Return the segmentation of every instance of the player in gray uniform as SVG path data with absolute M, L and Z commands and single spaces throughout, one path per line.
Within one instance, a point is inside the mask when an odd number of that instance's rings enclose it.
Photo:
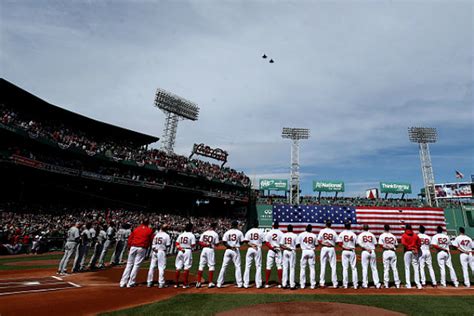
M 129 235 L 130 237 L 131 231 L 128 227 L 128 224 L 123 223 L 121 227 L 117 232 L 116 237 L 116 244 L 114 252 L 111 258 L 111 260 L 110 264 L 113 265 L 117 265 L 122 264 L 122 260 L 123 254 L 127 244 L 128 239 Z
M 106 255 L 108 250 L 113 244 L 115 240 L 116 231 L 114 222 L 110 222 L 106 232 L 106 237 L 99 260 L 98 264 L 98 268 L 103 268 L 105 267 L 104 263 Z
M 91 242 L 91 234 L 90 230 L 91 226 L 91 223 L 87 223 L 83 230 L 82 230 L 80 238 L 80 245 L 78 246 L 76 251 L 76 255 L 73 267 L 73 272 L 78 272 L 85 269 L 85 263 L 89 248 L 90 248 Z
M 58 270 L 58 274 L 64 275 L 67 274 L 67 268 L 68 262 L 72 254 L 75 253 L 77 247 L 80 239 L 80 234 L 79 230 L 82 225 L 79 221 L 75 225 L 70 228 L 67 234 L 66 244 L 65 245 L 65 252 L 63 257 L 60 262 Z
M 105 241 L 107 237 L 105 232 L 99 224 L 97 227 L 98 234 L 97 234 L 94 248 L 94 252 L 92 257 L 90 261 L 89 268 L 92 269 L 97 269 L 96 265 L 99 258 L 102 252 L 103 246 Z

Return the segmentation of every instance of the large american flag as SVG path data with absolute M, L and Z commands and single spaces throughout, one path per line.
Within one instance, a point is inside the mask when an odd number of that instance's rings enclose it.
M 273 206 L 273 220 L 280 222 L 280 229 L 285 232 L 289 224 L 293 225 L 295 234 L 304 231 L 307 224 L 313 224 L 313 232 L 317 232 L 321 229 L 325 227 L 326 220 L 330 219 L 332 222 L 332 228 L 339 234 L 344 228 L 344 223 L 351 222 L 352 228 L 355 232 L 360 232 L 363 224 L 368 224 L 371 232 L 378 236 L 384 231 L 383 226 L 388 223 L 391 228 L 391 232 L 399 238 L 403 234 L 405 225 L 409 223 L 417 233 L 419 225 L 425 225 L 427 235 L 432 235 L 436 234 L 436 227 L 440 225 L 444 228 L 446 228 L 444 212 L 442 208 L 373 207 L 325 206 L 308 206 L 304 205 L 296 207 L 291 205 L 278 204 Z

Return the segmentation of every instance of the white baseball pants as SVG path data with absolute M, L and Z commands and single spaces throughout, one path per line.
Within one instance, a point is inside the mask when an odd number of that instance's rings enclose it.
M 115 250 L 111 258 L 111 264 L 120 264 L 122 261 L 123 253 L 126 247 L 126 241 L 118 240 L 116 243 Z
M 450 274 L 450 278 L 457 287 L 458 283 L 457 277 L 455 271 L 453 267 L 450 253 L 443 251 L 441 251 L 437 253 L 437 261 L 440 268 L 440 283 L 442 286 L 446 286 L 446 275 L 445 266 L 447 266 L 449 270 Z
M 163 250 L 159 250 L 156 252 L 154 251 L 152 252 L 150 266 L 147 279 L 147 283 L 152 283 L 153 281 L 156 268 L 158 268 L 158 284 L 160 285 L 164 285 L 165 283 L 165 277 L 164 277 L 166 266 L 166 252 Z
M 266 267 L 267 270 L 271 270 L 273 266 L 273 264 L 274 262 L 278 270 L 281 270 L 282 268 L 282 252 L 280 251 L 275 251 L 269 250 L 267 254 Z
M 397 266 L 397 256 L 394 250 L 385 250 L 383 253 L 384 278 L 384 283 L 387 288 L 389 286 L 390 276 L 390 269 L 392 269 L 393 276 L 395 284 L 399 287 L 401 282 L 400 280 L 398 271 Z
M 310 275 L 310 283 L 311 287 L 315 287 L 316 285 L 315 258 L 315 254 L 313 250 L 302 250 L 302 255 L 300 261 L 300 287 L 304 289 L 306 282 L 306 266 L 309 265 Z
M 376 254 L 374 250 L 370 253 L 366 250 L 363 250 L 361 254 L 362 270 L 362 286 L 364 287 L 368 287 L 368 268 L 370 264 L 370 266 L 372 273 L 372 278 L 375 285 L 377 287 L 380 283 L 379 277 L 376 265 Z
M 423 250 L 419 259 L 420 269 L 420 275 L 421 283 L 422 285 L 426 285 L 426 284 L 425 264 L 427 266 L 430 276 L 432 284 L 435 285 L 437 284 L 435 274 L 432 263 L 432 259 L 431 252 L 428 250 Z
M 232 249 L 227 249 L 224 254 L 223 263 L 218 277 L 217 284 L 218 287 L 222 286 L 224 282 L 225 273 L 228 265 L 232 261 L 235 267 L 235 278 L 238 286 L 240 287 L 243 285 L 241 269 L 241 262 L 240 253 L 239 249 L 234 250 Z
M 136 247 L 132 246 L 130 249 L 126 267 L 124 271 L 120 282 L 120 286 L 126 286 L 130 287 L 135 285 L 136 277 L 138 273 L 140 266 L 145 258 L 146 253 L 147 249 L 140 247 Z
M 296 254 L 297 253 L 293 250 L 284 250 L 283 253 L 283 264 L 282 285 L 284 287 L 286 287 L 288 283 L 288 277 L 289 279 L 289 283 L 292 288 L 296 286 L 295 279 Z
M 209 271 L 215 271 L 215 252 L 213 248 L 206 247 L 204 248 L 203 248 L 200 255 L 199 266 L 199 271 L 203 271 L 206 265 L 207 267 L 208 265 Z
M 413 267 L 414 273 L 414 281 L 417 287 L 421 286 L 420 280 L 419 269 L 419 255 L 414 253 L 411 251 L 406 251 L 404 255 L 405 272 L 406 286 L 407 288 L 411 288 L 411 272 L 410 265 L 414 266 Z
M 256 270 L 255 281 L 256 287 L 261 287 L 262 285 L 262 254 L 260 246 L 256 249 L 251 247 L 247 249 L 246 258 L 246 264 L 244 274 L 244 286 L 248 288 L 250 281 L 250 272 L 253 260 L 255 263 Z
M 189 270 L 192 266 L 192 253 L 191 249 L 183 249 L 183 251 L 178 251 L 177 255 L 176 256 L 175 264 L 176 270 Z
M 66 273 L 69 260 L 72 254 L 75 253 L 78 246 L 78 243 L 69 241 L 65 243 L 65 252 L 61 261 L 60 262 L 58 270 L 61 273 Z
M 345 250 L 343 250 L 341 255 L 343 271 L 343 282 L 342 282 L 344 287 L 348 287 L 349 279 L 349 267 L 351 268 L 352 274 L 353 287 L 357 289 L 358 283 L 358 275 L 356 263 L 356 255 L 355 251 Z
M 104 243 L 99 259 L 98 265 L 100 266 L 98 267 L 103 267 L 104 265 L 105 258 L 108 250 L 112 244 L 114 242 L 112 241 L 107 239 Z
M 338 283 L 337 281 L 336 264 L 336 253 L 334 247 L 322 247 L 320 254 L 320 262 L 321 266 L 320 277 L 320 286 L 324 286 L 325 284 L 325 279 L 326 261 L 328 261 L 330 265 L 331 269 L 331 280 L 333 284 L 334 287 L 336 287 Z
M 469 270 L 471 270 L 471 272 L 474 276 L 474 258 L 472 254 L 462 253 L 460 255 L 460 260 L 462 268 L 463 273 L 464 283 L 466 287 L 470 287 L 470 281 Z

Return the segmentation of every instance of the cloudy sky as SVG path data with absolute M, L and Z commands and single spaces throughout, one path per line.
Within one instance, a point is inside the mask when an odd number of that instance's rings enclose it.
M 439 129 L 439 142 L 431 147 L 436 182 L 455 181 L 454 170 L 460 170 L 468 179 L 474 172 L 473 54 L 474 26 L 473 1 L 214 1 L 62 1 L 34 0 L 18 1 L 0 0 L 0 76 L 52 103 L 94 118 L 161 137 L 164 115 L 152 106 L 155 89 L 160 87 L 196 102 L 201 108 L 199 122 L 180 121 L 175 152 L 188 155 L 194 142 L 203 143 L 229 150 L 231 167 L 243 170 L 251 177 L 288 177 L 291 143 L 279 137 L 283 126 L 311 128 L 311 138 L 301 144 L 303 192 L 310 195 L 312 179 L 338 179 L 346 181 L 346 195 L 358 195 L 382 181 L 404 181 L 412 183 L 415 192 L 419 192 L 422 182 L 417 146 L 408 142 L 407 126 L 431 126 Z M 264 53 L 275 59 L 274 65 L 259 57 Z

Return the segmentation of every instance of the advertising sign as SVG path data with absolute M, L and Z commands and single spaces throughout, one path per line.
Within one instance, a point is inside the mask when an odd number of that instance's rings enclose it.
M 318 192 L 344 192 L 345 189 L 343 181 L 324 181 L 314 180 L 313 183 L 313 191 Z
M 260 191 L 261 190 L 273 190 L 284 191 L 288 190 L 288 180 L 284 179 L 260 179 L 259 184 Z
M 439 184 L 435 184 L 435 194 L 436 198 L 441 198 L 439 199 L 448 198 L 473 198 L 472 192 L 471 183 L 465 182 L 463 183 L 451 183 Z
M 380 192 L 383 193 L 403 194 L 407 194 L 412 193 L 411 186 L 412 185 L 408 183 L 394 182 L 380 182 Z
M 270 228 L 272 227 L 273 219 L 273 212 L 272 205 L 257 205 L 257 213 L 259 224 L 259 228 Z

